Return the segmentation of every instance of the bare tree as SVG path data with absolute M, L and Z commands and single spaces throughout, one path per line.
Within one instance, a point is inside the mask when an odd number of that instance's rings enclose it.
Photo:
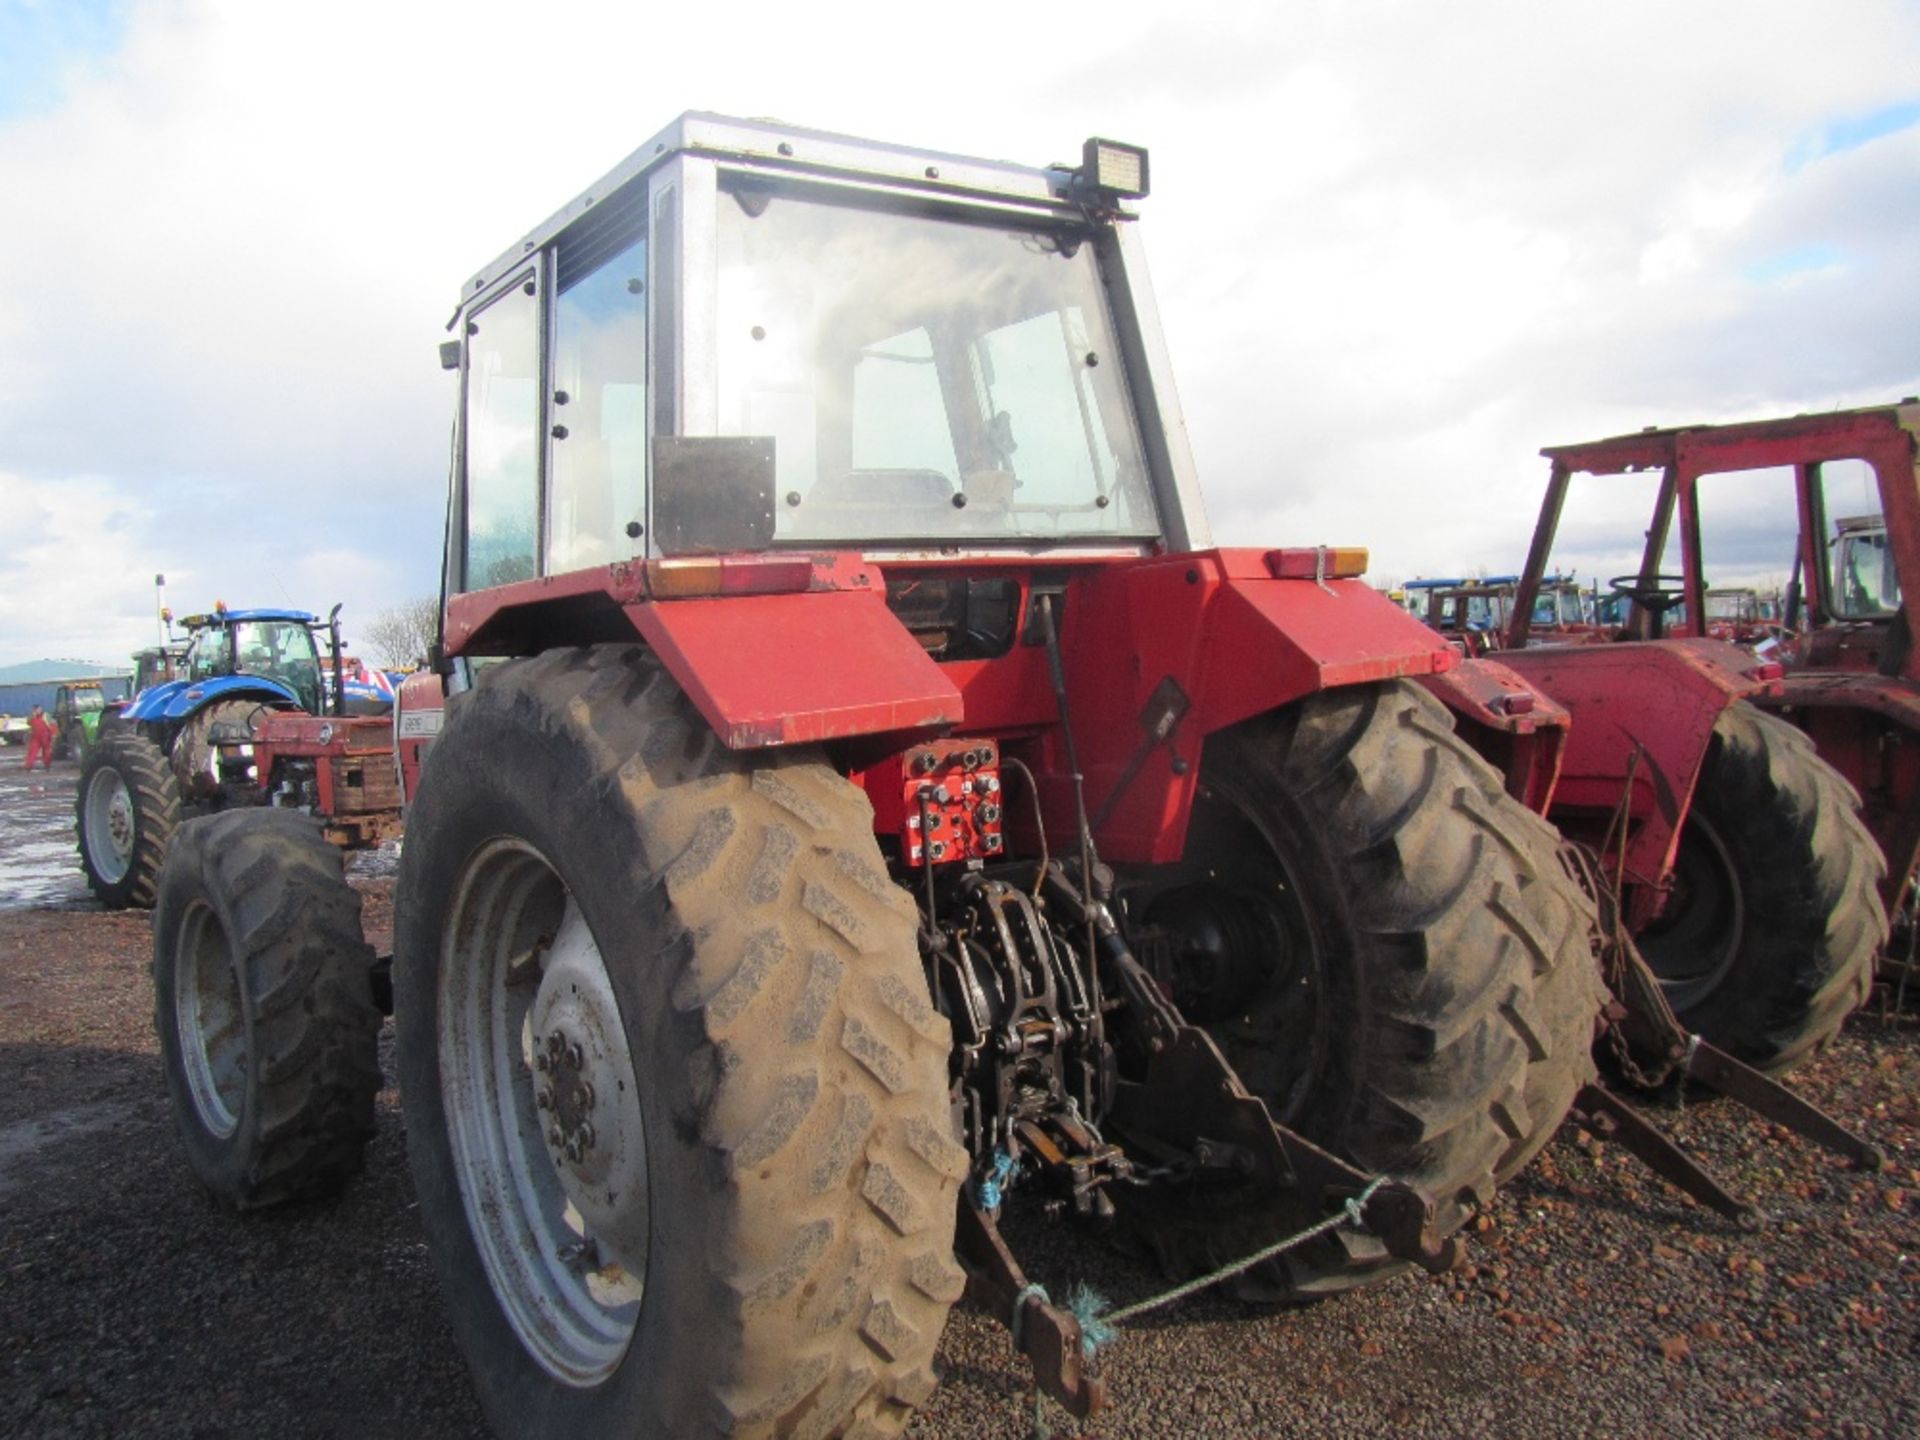
M 422 663 L 438 633 L 439 601 L 434 595 L 404 601 L 381 611 L 361 629 L 366 643 L 385 667 L 398 668 Z

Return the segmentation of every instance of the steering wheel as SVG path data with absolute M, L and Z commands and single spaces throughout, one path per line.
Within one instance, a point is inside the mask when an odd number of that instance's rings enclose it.
M 1631 600 L 1647 609 L 1657 617 L 1661 617 L 1685 601 L 1685 579 L 1681 575 L 1657 574 L 1649 577 L 1650 583 L 1643 585 L 1638 575 L 1629 575 L 1612 578 L 1609 583 L 1611 593 Z

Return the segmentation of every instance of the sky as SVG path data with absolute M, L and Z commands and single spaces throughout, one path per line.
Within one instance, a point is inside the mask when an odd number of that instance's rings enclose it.
M 1734 420 L 1895 400 L 1920 386 L 1920 0 L 1693 0 L 1214 3 L 1081 5 L 734 4 L 710 7 L 432 0 L 268 5 L 252 0 L 0 0 L 0 446 L 0 664 L 45 656 L 111 660 L 153 639 L 155 573 L 181 613 L 221 600 L 366 615 L 437 587 L 454 385 L 435 354 L 462 280 L 684 109 L 712 109 L 1029 164 L 1074 158 L 1088 134 L 1144 143 L 1153 156 L 1143 233 L 1216 542 L 1367 544 L 1376 578 L 1518 569 L 1546 474 L 1539 447 L 1678 422 Z M 1633 566 L 1644 503 L 1623 490 L 1597 493 L 1577 512 L 1580 570 Z

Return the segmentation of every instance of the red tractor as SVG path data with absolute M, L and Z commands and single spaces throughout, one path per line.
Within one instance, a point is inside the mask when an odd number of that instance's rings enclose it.
M 1554 468 L 1500 659 L 1573 714 L 1549 815 L 1564 832 L 1597 846 L 1637 942 L 1684 1027 L 1776 1074 L 1825 1041 L 1867 994 L 1890 908 L 1910 882 L 1920 841 L 1920 688 L 1898 591 L 1849 589 L 1846 536 L 1827 548 L 1824 464 L 1860 460 L 1887 515 L 1907 528 L 1907 564 L 1920 566 L 1920 519 L 1909 412 L 1887 409 L 1746 425 L 1655 430 L 1545 451 Z M 1640 572 L 1612 582 L 1628 609 L 1624 626 L 1542 647 L 1531 624 L 1573 475 L 1615 476 L 1657 471 L 1659 487 Z M 1802 617 L 1783 617 L 1798 637 L 1778 660 L 1710 638 L 1714 614 L 1703 559 L 1717 514 L 1745 541 L 1753 527 L 1749 496 L 1772 466 L 1788 527 L 1773 559 L 1806 575 Z M 1663 574 L 1674 515 L 1680 516 L 1679 574 Z M 1703 478 L 1726 476 L 1703 520 Z M 1898 552 L 1882 540 L 1873 560 Z
M 391 966 L 399 1078 L 421 1213 L 457 1334 L 492 1422 L 511 1435 L 896 1433 L 935 1384 L 930 1362 L 948 1310 L 966 1288 L 1008 1317 L 1045 1390 L 1082 1416 L 1102 1400 L 1079 1319 L 1028 1284 L 996 1224 L 1009 1190 L 1055 1215 L 1126 1228 L 1177 1273 L 1207 1272 L 1365 1201 L 1362 1218 L 1246 1272 L 1242 1292 L 1269 1299 L 1325 1294 L 1456 1256 L 1455 1230 L 1544 1143 L 1594 1070 L 1596 905 L 1563 865 L 1559 840 L 1460 739 L 1428 690 L 1456 667 L 1453 648 L 1362 583 L 1363 550 L 1212 546 L 1130 206 L 1148 190 L 1144 151 L 1093 140 L 1078 167 L 1029 168 L 690 113 L 466 282 L 443 360 L 461 374 L 438 672 L 404 684 L 393 726 L 409 803 Z M 331 1190 L 358 1166 L 379 1078 L 357 903 L 308 819 L 264 808 L 185 826 L 159 885 L 155 968 L 162 1050 L 194 1170 L 242 1208 Z M 1487 713 L 1514 711 L 1497 684 L 1470 691 Z

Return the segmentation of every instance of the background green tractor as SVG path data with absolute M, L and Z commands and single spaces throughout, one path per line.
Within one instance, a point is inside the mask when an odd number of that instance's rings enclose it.
M 79 681 L 62 684 L 56 691 L 51 717 L 56 730 L 55 758 L 82 760 L 98 739 L 99 727 L 106 703 L 101 685 L 96 681 Z

